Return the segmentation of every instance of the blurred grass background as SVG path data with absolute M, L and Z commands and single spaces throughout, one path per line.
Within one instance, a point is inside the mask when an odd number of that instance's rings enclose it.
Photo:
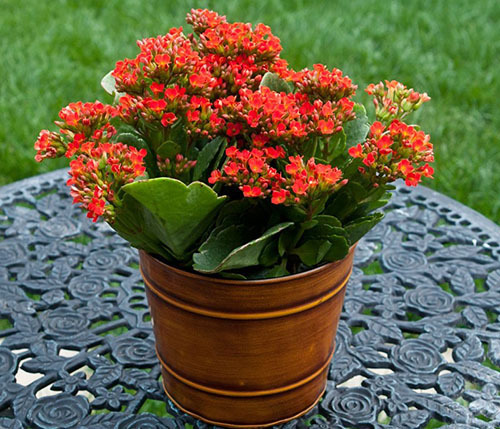
M 73 101 L 108 101 L 100 87 L 100 78 L 114 67 L 116 61 L 137 54 L 136 40 L 166 32 L 170 27 L 183 25 L 186 12 L 192 7 L 208 7 L 226 15 L 230 21 L 265 22 L 281 38 L 284 49 L 283 55 L 295 69 L 318 63 L 340 68 L 359 85 L 357 100 L 367 103 L 368 99 L 362 90 L 367 84 L 385 79 L 396 79 L 419 91 L 427 93 L 434 99 L 413 117 L 432 138 L 436 153 L 436 179 L 425 184 L 462 202 L 500 223 L 500 74 L 498 69 L 500 54 L 500 3 L 496 0 L 440 0 L 389 1 L 377 0 L 358 2 L 350 0 L 238 0 L 230 1 L 122 0 L 54 0 L 41 2 L 36 0 L 0 0 L 0 185 L 65 166 L 64 160 L 40 164 L 34 163 L 32 146 L 40 129 L 50 127 L 60 108 Z

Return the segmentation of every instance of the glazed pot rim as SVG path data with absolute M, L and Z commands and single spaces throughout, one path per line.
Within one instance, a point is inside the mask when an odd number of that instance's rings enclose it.
M 139 250 L 139 253 L 145 255 L 164 267 L 168 270 L 172 271 L 180 275 L 203 281 L 209 280 L 215 283 L 227 285 L 238 285 L 255 286 L 286 282 L 307 277 L 314 274 L 320 273 L 334 265 L 339 264 L 353 252 L 358 243 L 351 246 L 346 257 L 340 260 L 329 262 L 309 270 L 294 274 L 274 278 L 249 280 L 233 279 L 214 277 L 207 275 L 200 274 L 189 271 L 183 270 L 168 264 L 156 256 L 143 250 Z

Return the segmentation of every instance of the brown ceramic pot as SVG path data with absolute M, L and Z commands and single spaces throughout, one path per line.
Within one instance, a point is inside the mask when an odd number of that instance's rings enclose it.
M 250 281 L 220 279 L 187 272 L 169 266 L 145 252 L 140 251 L 140 265 L 146 288 L 155 333 L 157 354 L 161 363 L 164 388 L 171 400 L 182 410 L 205 422 L 228 427 L 261 427 L 285 422 L 306 413 L 317 403 L 325 389 L 328 369 L 334 350 L 334 340 L 342 307 L 346 284 L 352 269 L 354 251 L 353 247 L 346 258 L 303 273 L 275 279 Z

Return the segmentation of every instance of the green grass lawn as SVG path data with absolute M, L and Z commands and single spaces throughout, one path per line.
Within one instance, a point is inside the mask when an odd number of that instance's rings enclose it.
M 291 0 L 191 1 L 75 0 L 25 1 L 1 0 L 0 5 L 0 185 L 66 165 L 64 161 L 35 164 L 32 145 L 40 129 L 49 128 L 60 108 L 72 101 L 107 101 L 99 85 L 101 77 L 111 69 L 118 59 L 136 56 L 135 40 L 165 32 L 172 26 L 183 25 L 185 13 L 192 7 L 211 7 L 226 15 L 233 21 L 265 22 L 281 38 L 284 48 L 283 55 L 296 69 L 320 63 L 340 68 L 361 87 L 387 78 L 399 80 L 419 91 L 426 91 L 433 98 L 414 118 L 432 137 L 436 150 L 436 179 L 426 184 L 470 206 L 500 223 L 500 73 L 498 68 L 500 52 L 500 7 L 498 0 L 410 1 L 307 1 Z M 359 89 L 357 100 L 368 101 L 363 92 Z

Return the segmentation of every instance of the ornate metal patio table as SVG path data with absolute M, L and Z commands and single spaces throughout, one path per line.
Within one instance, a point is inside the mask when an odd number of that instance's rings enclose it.
M 320 403 L 304 417 L 283 426 L 287 428 L 439 428 L 500 428 L 500 227 L 466 207 L 442 195 L 425 188 L 409 189 L 399 185 L 382 221 L 358 246 L 354 271 L 349 283 L 326 393 Z M 92 223 L 71 201 L 65 184 L 65 169 L 0 187 L 0 428 L 124 428 L 160 428 L 209 427 L 176 409 L 168 402 L 159 381 L 160 370 L 154 351 L 152 329 L 138 266 L 137 252 L 103 223 Z

